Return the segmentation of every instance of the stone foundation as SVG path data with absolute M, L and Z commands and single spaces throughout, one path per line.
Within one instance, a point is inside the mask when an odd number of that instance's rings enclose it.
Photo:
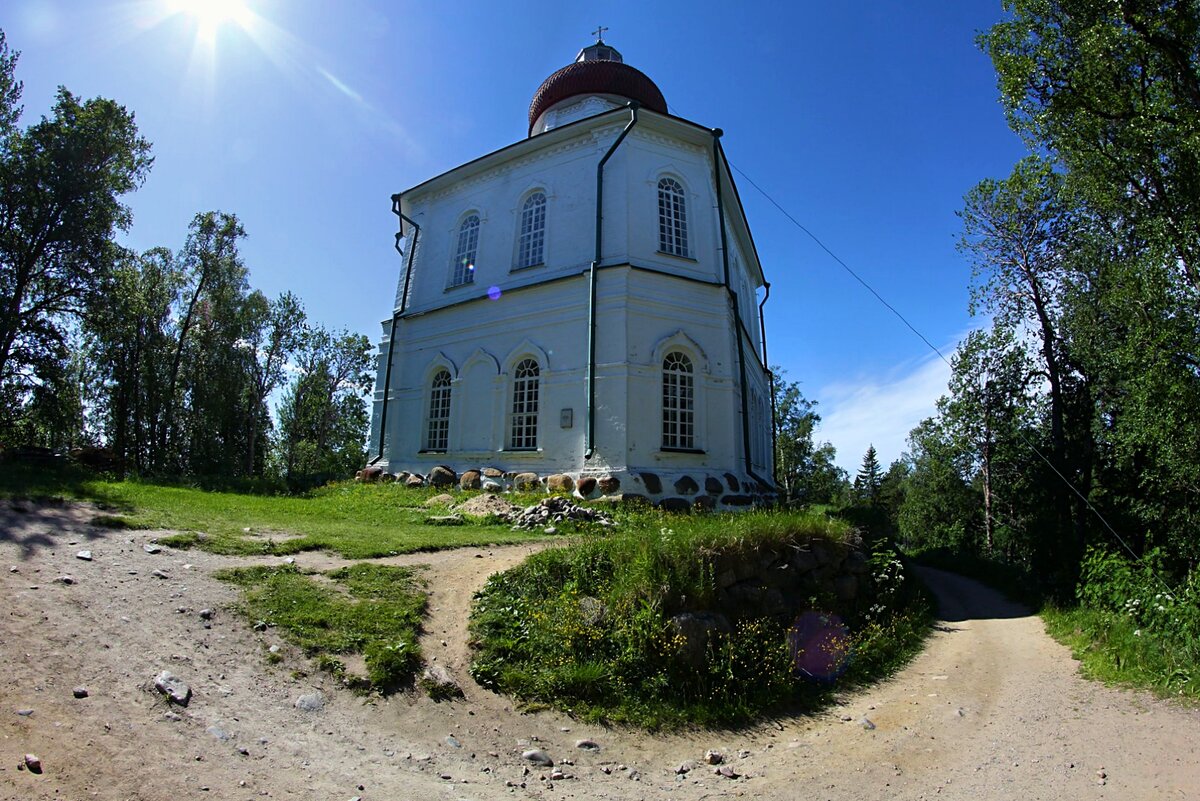
M 742 510 L 774 503 L 777 495 L 773 488 L 746 477 L 727 472 L 691 471 L 666 472 L 633 470 L 593 473 L 561 473 L 541 475 L 531 472 L 504 471 L 493 466 L 471 467 L 460 473 L 445 465 L 434 466 L 425 475 L 403 471 L 393 474 L 374 464 L 357 472 L 355 480 L 367 482 L 397 482 L 412 487 L 429 486 L 467 490 L 482 490 L 495 493 L 514 491 L 569 495 L 577 499 L 600 502 L 639 502 L 673 512 L 728 510 Z

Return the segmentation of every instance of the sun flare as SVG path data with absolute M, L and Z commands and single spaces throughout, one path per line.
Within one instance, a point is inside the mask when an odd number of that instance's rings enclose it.
M 167 0 L 167 4 L 171 12 L 189 17 L 193 20 L 202 35 L 208 37 L 215 35 L 216 31 L 227 23 L 231 23 L 243 28 L 248 27 L 251 22 L 253 15 L 245 0 Z

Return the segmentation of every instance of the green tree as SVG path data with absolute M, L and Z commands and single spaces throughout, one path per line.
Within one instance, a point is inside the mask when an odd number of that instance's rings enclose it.
M 153 467 L 158 472 L 209 472 L 216 467 L 212 459 L 201 460 L 197 452 L 229 453 L 229 430 L 218 421 L 206 418 L 205 407 L 218 414 L 230 410 L 230 396 L 238 397 L 241 387 L 232 390 L 223 382 L 222 367 L 226 366 L 240 332 L 229 318 L 246 290 L 246 270 L 238 251 L 238 243 L 246 234 L 235 215 L 217 212 L 205 212 L 194 216 L 186 243 L 178 259 L 186 283 L 181 293 L 187 302 L 179 324 L 169 368 L 164 411 Z M 181 422 L 176 419 L 182 406 L 190 418 Z M 184 387 L 180 385 L 181 371 L 185 364 L 187 358 Z
M 982 309 L 992 314 L 993 326 L 1014 338 L 1027 334 L 1032 340 L 1027 352 L 1036 360 L 1036 369 L 1046 386 L 1049 438 L 1040 449 L 1056 478 L 1052 483 L 1052 502 L 1058 519 L 1042 541 L 1046 548 L 1046 568 L 1063 569 L 1063 584 L 1074 585 L 1073 571 L 1082 555 L 1089 513 L 1084 500 L 1091 491 L 1092 466 L 1090 385 L 1071 355 L 1063 320 L 1068 289 L 1077 278 L 1073 254 L 1078 232 L 1085 227 L 1084 214 L 1063 188 L 1063 179 L 1046 161 L 1032 157 L 1021 161 L 1006 181 L 984 180 L 968 194 L 961 214 L 964 232 L 959 248 L 971 258 L 973 270 L 972 310 Z
M 245 425 L 249 436 L 246 453 L 245 472 L 249 475 L 261 474 L 260 454 L 257 447 L 260 432 L 271 426 L 265 403 L 268 397 L 283 380 L 286 362 L 302 342 L 305 314 L 299 300 L 289 291 L 270 301 L 261 293 L 256 290 L 251 292 L 246 303 L 248 330 L 244 345 L 251 357 L 247 362 L 250 372 L 250 380 L 245 395 Z
M 365 399 L 372 387 L 374 378 L 370 371 L 372 350 L 368 337 L 344 331 L 334 334 L 321 327 L 306 329 L 293 366 L 296 375 L 285 392 L 277 412 L 279 423 L 276 457 L 279 472 L 290 487 L 305 487 L 350 475 L 364 463 L 367 428 L 369 423 Z
M 131 113 L 111 100 L 100 98 L 82 101 L 61 87 L 51 114 L 23 131 L 17 130 L 21 84 L 13 77 L 17 58 L 0 34 L 0 206 L 0 391 L 10 427 L 35 388 L 44 393 L 49 387 L 44 378 L 68 361 L 67 339 L 88 298 L 112 266 L 116 251 L 112 241 L 116 231 L 128 228 L 131 214 L 118 198 L 140 186 L 151 166 L 150 144 L 140 136 Z
M 1200 6 L 1191 0 L 1110 0 L 1007 0 L 1008 17 L 980 38 L 997 71 L 1001 96 L 1012 128 L 1024 136 L 1034 152 L 1046 150 L 1063 166 L 1070 184 L 1087 198 L 1089 207 L 1128 228 L 1138 230 L 1143 243 L 1160 242 L 1178 266 L 1194 297 L 1200 289 L 1200 73 L 1197 69 L 1197 54 L 1200 50 Z
M 845 473 L 833 463 L 836 453 L 831 444 L 814 442 L 815 429 L 821 419 L 815 410 L 818 402 L 807 400 L 803 395 L 797 382 L 788 382 L 783 378 L 787 371 L 776 365 L 772 370 L 776 377 L 774 384 L 775 463 L 777 479 L 787 500 L 808 504 L 833 502 L 839 495 L 845 479 Z
M 905 498 L 898 515 L 899 539 L 906 550 L 915 551 L 937 548 L 943 548 L 965 553 L 978 553 L 980 541 L 982 503 L 970 479 L 970 459 L 937 418 L 928 418 L 909 434 L 908 475 L 905 484 Z
M 125 467 L 137 473 L 150 470 L 167 403 L 167 380 L 174 340 L 174 314 L 182 283 L 182 276 L 170 250 L 157 248 L 143 254 L 123 253 L 105 280 L 86 317 L 86 328 L 91 342 L 91 356 L 102 371 L 96 412 L 109 447 Z
M 871 443 L 864 455 L 862 464 L 859 471 L 854 480 L 854 494 L 858 502 L 873 506 L 878 503 L 880 490 L 882 485 L 883 475 L 875 447 Z

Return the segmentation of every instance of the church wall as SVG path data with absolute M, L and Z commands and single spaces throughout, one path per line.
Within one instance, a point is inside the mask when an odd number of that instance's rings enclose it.
M 596 165 L 628 121 L 617 115 L 597 128 L 583 124 L 573 137 L 562 131 L 546 148 L 526 156 L 495 160 L 488 168 L 454 182 L 441 181 L 404 195 L 405 212 L 421 225 L 405 317 L 398 321 L 385 459 L 389 470 L 426 474 L 439 463 L 461 470 L 494 465 L 508 471 L 635 476 L 639 470 L 667 476 L 744 473 L 740 391 L 735 337 L 724 277 L 710 148 L 664 134 L 661 119 L 634 129 L 605 167 L 603 267 L 598 274 L 595 456 L 585 461 L 588 273 L 595 242 Z M 729 229 L 732 289 L 739 294 L 746 339 L 748 395 L 753 425 L 751 455 L 760 475 L 769 475 L 769 387 L 753 354 L 760 353 L 755 276 L 747 266 L 750 247 Z M 662 358 L 667 347 L 678 346 L 695 359 L 697 445 L 704 453 L 677 453 L 662 450 Z M 507 451 L 514 366 L 522 354 L 534 356 L 541 366 L 537 451 Z M 658 252 L 658 179 L 672 176 L 686 188 L 689 258 Z M 522 202 L 534 188 L 546 192 L 545 265 L 514 270 Z M 448 452 L 424 453 L 431 381 L 438 364 L 452 372 Z M 468 285 L 449 287 L 460 221 L 472 211 L 481 217 L 474 281 Z M 383 393 L 377 388 L 371 454 L 377 453 Z M 383 387 L 385 366 L 380 355 L 377 387 Z M 380 352 L 386 352 L 388 325 L 385 321 Z
M 576 469 L 582 461 L 587 286 L 582 277 L 452 308 L 399 320 L 392 382 L 394 389 L 389 407 L 387 456 L 390 469 L 425 473 L 436 464 L 503 464 L 508 469 L 554 472 Z M 532 452 L 507 450 L 513 367 L 525 355 L 540 363 L 538 449 Z M 448 452 L 444 453 L 419 453 L 425 444 L 430 384 L 436 365 L 445 365 L 452 375 Z M 561 427 L 562 409 L 571 409 L 571 427 Z

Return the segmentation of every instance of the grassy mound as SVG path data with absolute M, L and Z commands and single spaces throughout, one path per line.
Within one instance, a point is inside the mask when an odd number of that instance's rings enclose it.
M 820 704 L 835 684 L 871 680 L 895 668 L 915 651 L 929 626 L 930 607 L 890 550 L 883 548 L 868 556 L 856 598 L 841 602 L 818 581 L 804 593 L 791 593 L 784 614 L 751 600 L 730 606 L 730 566 L 783 564 L 796 548 L 843 552 L 852 532 L 847 525 L 817 514 L 755 512 L 742 514 L 668 518 L 648 514 L 611 535 L 580 537 L 568 547 L 539 552 L 517 568 L 492 577 L 476 599 L 471 624 L 475 657 L 471 674 L 483 686 L 514 695 L 529 705 L 555 705 L 587 719 L 628 723 L 651 728 L 680 724 L 735 725 L 785 705 L 808 709 Z
M 233 568 L 217 572 L 217 578 L 239 585 L 244 595 L 238 610 L 251 621 L 262 621 L 277 628 L 284 638 L 303 649 L 319 665 L 358 689 L 388 692 L 410 684 L 422 662 L 417 637 L 428 599 L 411 568 L 364 563 L 341 568 L 318 576 L 306 575 L 292 565 Z M 363 657 L 367 675 L 358 675 L 347 668 L 343 658 L 351 655 Z

